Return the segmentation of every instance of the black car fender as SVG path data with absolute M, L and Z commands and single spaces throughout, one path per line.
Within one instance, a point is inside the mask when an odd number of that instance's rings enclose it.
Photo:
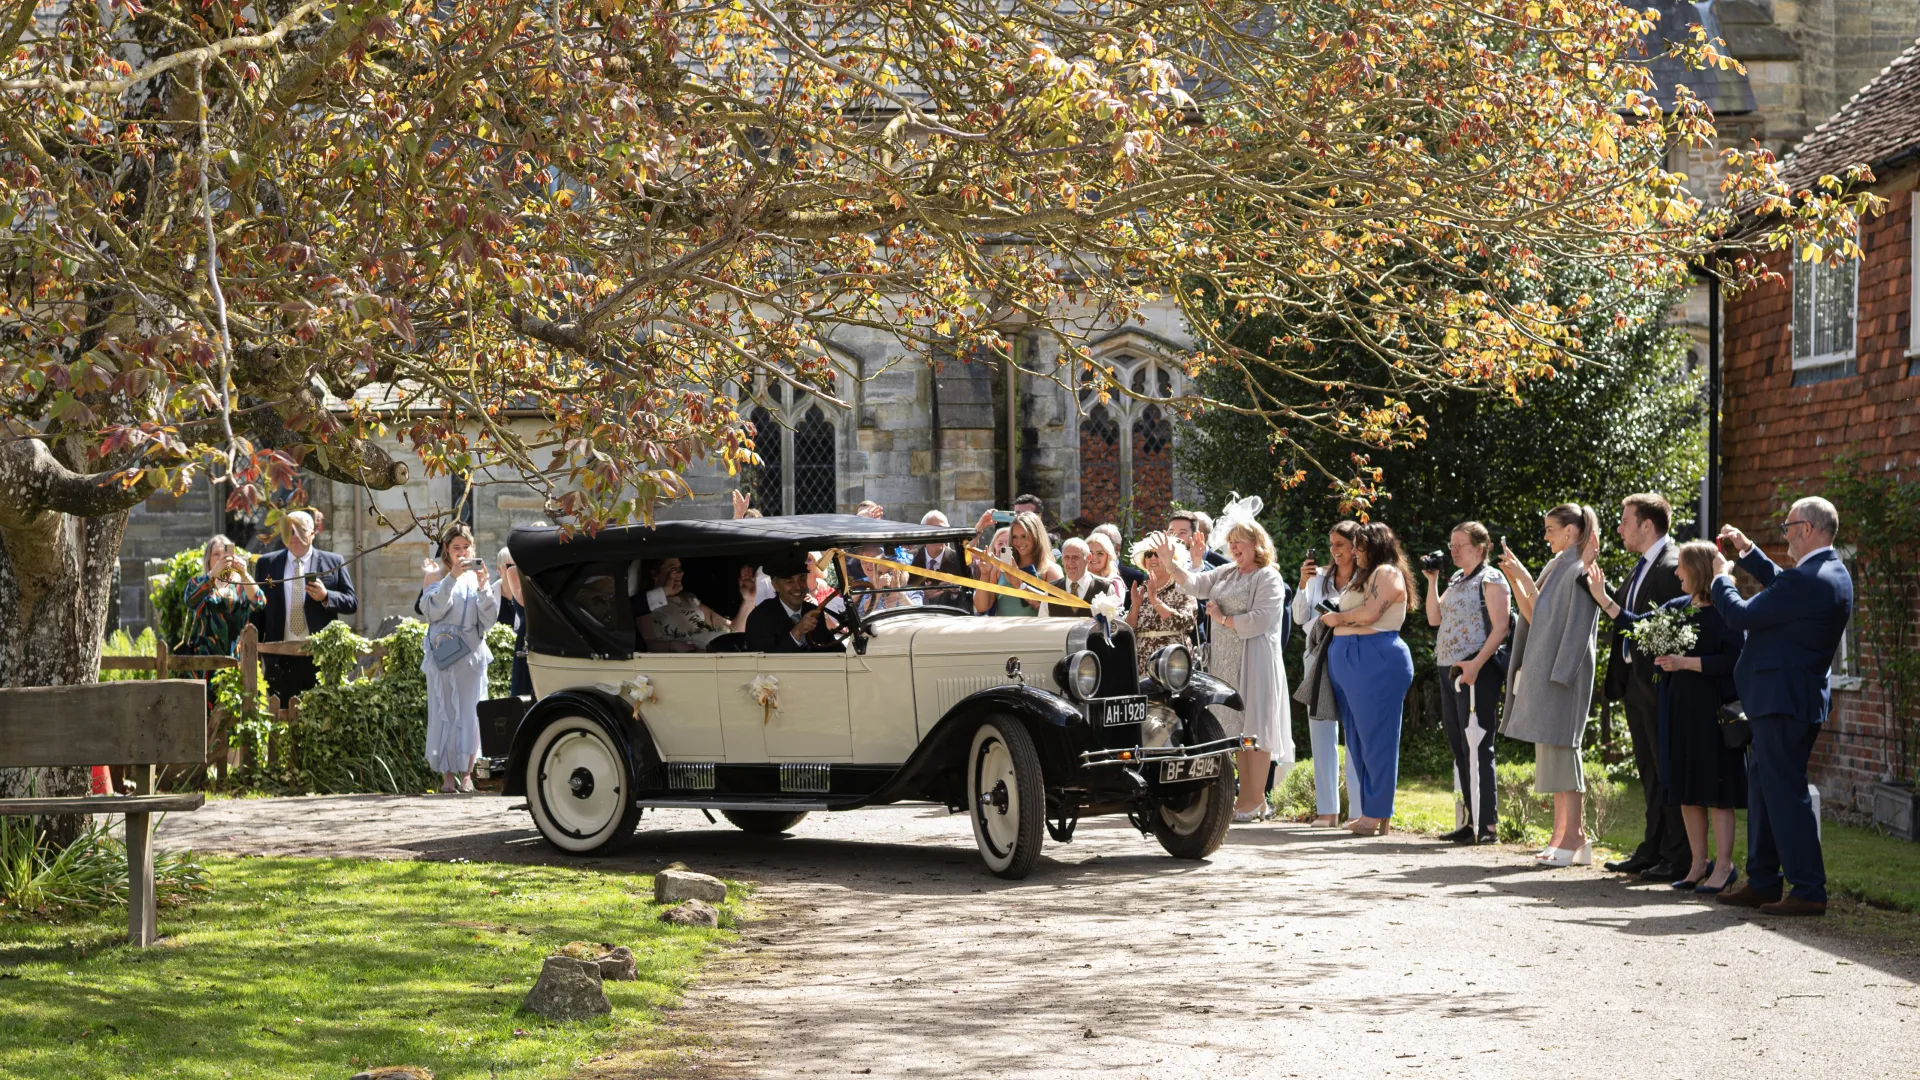
M 1230 709 L 1239 710 L 1244 707 L 1240 693 L 1224 681 L 1205 673 L 1194 671 L 1187 686 L 1173 697 L 1175 711 L 1188 718 L 1207 706 L 1220 705 Z
M 954 805 L 954 798 L 939 795 L 937 789 L 950 781 L 957 791 L 964 784 L 948 778 L 944 782 L 939 774 L 954 767 L 980 720 L 989 716 L 1010 715 L 1025 724 L 1040 751 L 1043 769 L 1049 778 L 1065 775 L 1074 765 L 1066 760 L 1064 730 L 1068 725 L 1085 722 L 1080 708 L 1058 695 L 1023 684 L 1010 684 L 981 690 L 956 703 L 946 711 L 895 774 L 874 793 L 848 809 L 925 796 L 941 798 Z
M 616 695 L 592 688 L 574 688 L 542 697 L 528 710 L 517 729 L 512 743 L 503 795 L 526 795 L 525 780 L 526 764 L 539 733 L 551 720 L 566 716 L 584 716 L 601 722 L 619 745 L 634 776 L 640 776 L 646 768 L 652 741 L 643 721 L 637 718 L 629 705 Z

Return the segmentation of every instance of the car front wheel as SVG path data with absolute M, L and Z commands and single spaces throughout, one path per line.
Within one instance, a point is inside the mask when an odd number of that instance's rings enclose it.
M 598 721 L 580 716 L 567 716 L 549 723 L 537 736 L 528 759 L 525 777 L 529 808 L 538 830 L 551 845 L 567 853 L 580 855 L 612 853 L 629 840 L 642 814 L 636 802 L 631 768 L 618 742 Z
M 1046 804 L 1039 754 L 1028 731 L 1015 719 L 997 717 L 980 724 L 970 745 L 967 773 L 969 806 L 977 846 L 990 872 L 1004 879 L 1026 878 L 1036 864 L 1041 850 Z
M 1154 834 L 1165 851 L 1175 858 L 1196 860 L 1208 857 L 1222 845 L 1232 819 L 1237 793 L 1234 770 L 1230 756 L 1223 761 L 1220 776 L 1191 786 L 1190 790 L 1155 807 L 1150 818 Z M 1202 712 L 1193 725 L 1193 744 L 1223 738 L 1218 721 L 1208 712 Z

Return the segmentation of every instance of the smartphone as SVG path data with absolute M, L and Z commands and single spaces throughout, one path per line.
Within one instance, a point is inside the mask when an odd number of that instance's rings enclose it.
M 1333 613 L 1340 610 L 1340 603 L 1338 599 L 1333 597 L 1329 597 L 1324 599 L 1316 606 L 1317 610 L 1323 613 Z
M 1726 536 L 1717 536 L 1714 541 L 1724 556 L 1731 561 L 1737 561 L 1738 555 L 1736 548 L 1732 540 Z
M 462 565 L 466 567 L 484 569 L 486 564 L 483 558 L 476 557 L 464 561 Z
M 1015 515 L 1013 511 L 997 510 L 993 510 L 991 518 L 992 522 L 997 525 L 1009 525 L 1014 521 Z

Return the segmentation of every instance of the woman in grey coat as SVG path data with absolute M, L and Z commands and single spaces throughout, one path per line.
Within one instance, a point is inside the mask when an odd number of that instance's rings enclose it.
M 1567 502 L 1546 513 L 1544 537 L 1555 554 L 1536 580 L 1504 544 L 1500 568 L 1510 582 L 1519 616 L 1506 688 L 1507 705 L 1499 733 L 1536 745 L 1535 791 L 1554 795 L 1554 829 L 1549 845 L 1537 858 L 1549 866 L 1590 865 L 1592 853 L 1583 826 L 1581 747 L 1592 700 L 1598 608 L 1585 587 L 1585 570 L 1598 556 L 1600 540 L 1597 516 L 1591 508 Z

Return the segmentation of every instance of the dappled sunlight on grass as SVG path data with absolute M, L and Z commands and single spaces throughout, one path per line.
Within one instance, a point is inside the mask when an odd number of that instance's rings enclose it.
M 591 1056 L 636 1041 L 676 999 L 702 955 L 723 932 L 675 930 L 658 923 L 650 875 L 491 864 L 206 858 L 212 895 L 189 909 L 162 912 L 160 946 L 141 951 L 124 946 L 124 914 L 65 924 L 0 921 L 0 1075 L 33 1080 L 83 1080 L 145 1076 L 225 1078 L 343 1077 L 372 1064 L 425 1064 L 442 1080 L 499 1075 L 532 1078 L 564 1075 Z M 544 956 L 574 940 L 632 946 L 638 960 L 639 982 L 605 984 L 615 1012 L 608 1018 L 560 1027 L 518 1010 Z

